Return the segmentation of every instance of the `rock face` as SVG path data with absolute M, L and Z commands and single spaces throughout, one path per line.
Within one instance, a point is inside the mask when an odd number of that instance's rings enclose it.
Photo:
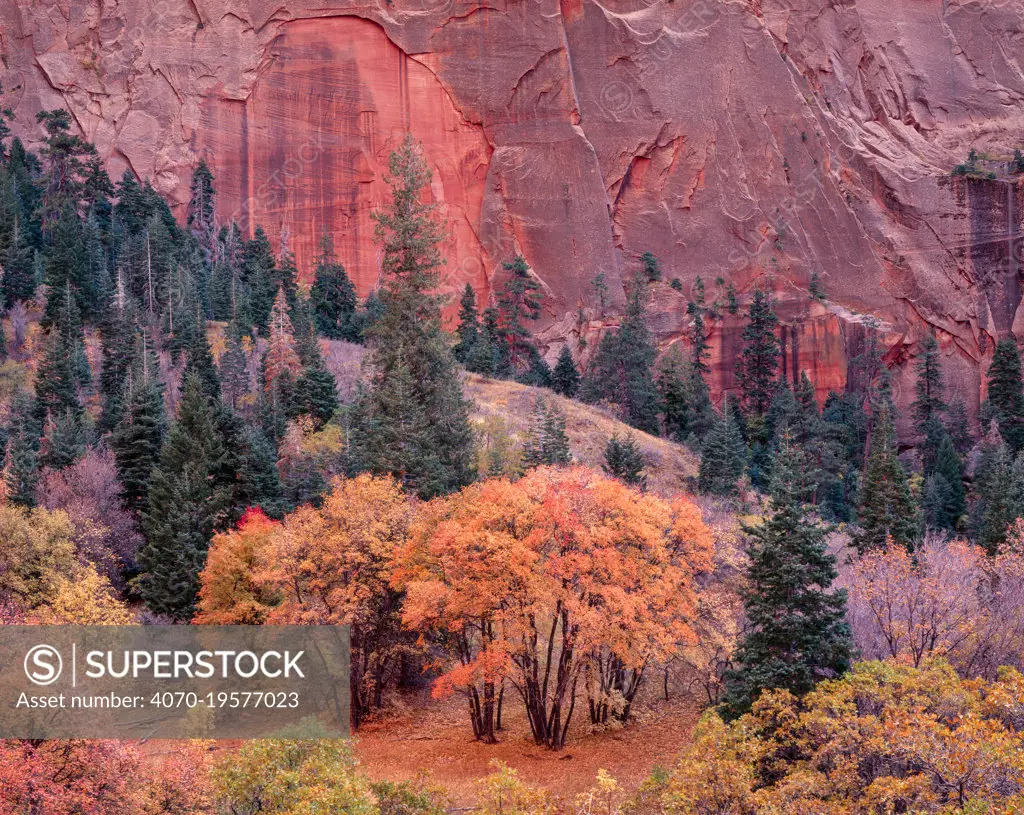
M 719 278 L 746 296 L 756 285 L 770 288 L 779 299 L 788 377 L 807 371 L 822 395 L 846 384 L 849 363 L 871 331 L 884 340 L 902 402 L 912 399 L 912 359 L 924 334 L 938 332 L 951 388 L 975 410 L 995 338 L 1024 332 L 1020 278 L 1024 208 L 1021 177 L 1005 171 L 1005 162 L 1024 141 L 1024 6 L 1017 0 L 483 0 L 154 0 L 0 0 L 3 87 L 19 133 L 33 139 L 36 111 L 64 105 L 118 174 L 127 166 L 183 206 L 193 163 L 204 155 L 217 175 L 219 217 L 288 236 L 301 268 L 308 271 L 321 233 L 329 231 L 363 295 L 376 284 L 379 265 L 369 213 L 384 200 L 387 151 L 408 131 L 421 141 L 434 172 L 433 192 L 451 226 L 445 284 L 454 291 L 470 281 L 484 296 L 502 283 L 502 262 L 521 251 L 548 295 L 538 332 L 553 357 L 565 341 L 593 348 L 601 331 L 614 324 L 640 253 L 650 249 L 683 290 L 655 285 L 651 325 L 663 345 L 679 340 L 686 328 L 685 304 L 696 276 L 703 276 L 711 300 L 720 295 Z M 712 324 L 716 389 L 732 388 L 742 319 L 726 313 Z M 972 147 L 989 160 L 978 174 L 950 175 Z M 807 284 L 816 271 L 828 296 L 825 304 L 809 298 Z M 591 282 L 599 273 L 609 289 L 603 310 Z

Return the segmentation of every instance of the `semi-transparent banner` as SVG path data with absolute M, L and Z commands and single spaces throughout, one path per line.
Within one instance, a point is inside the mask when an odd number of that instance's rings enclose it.
M 83 738 L 114 739 L 177 738 L 347 737 L 349 724 L 349 631 L 344 626 L 39 626 L 0 626 L 0 738 L 48 739 Z

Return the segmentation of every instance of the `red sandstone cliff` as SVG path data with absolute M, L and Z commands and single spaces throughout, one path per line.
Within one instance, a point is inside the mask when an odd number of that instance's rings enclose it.
M 686 291 L 701 274 L 712 296 L 719 276 L 743 292 L 767 284 L 780 298 L 789 375 L 806 369 L 822 393 L 845 384 L 847 361 L 859 352 L 869 314 L 878 319 L 907 402 L 911 359 L 924 332 L 937 329 L 951 385 L 974 408 L 993 338 L 1013 331 L 1024 338 L 1019 271 L 1024 194 L 1015 179 L 973 180 L 949 176 L 971 147 L 999 156 L 1024 143 L 1024 5 L 1018 0 L 443 0 L 324 1 L 314 5 L 283 0 L 0 0 L 1 81 L 17 114 L 16 131 L 32 137 L 35 112 L 64 104 L 118 176 L 126 165 L 179 203 L 185 198 L 192 164 L 204 154 L 216 172 L 220 217 L 262 224 L 273 238 L 285 227 L 303 268 L 321 231 L 329 229 L 362 293 L 373 287 L 379 270 L 369 214 L 386 192 L 382 179 L 388 148 L 407 130 L 421 140 L 435 172 L 433 192 L 452 225 L 446 281 L 453 290 L 468 281 L 484 293 L 501 280 L 501 261 L 522 252 L 548 293 L 540 334 L 554 355 L 565 338 L 576 341 L 580 306 L 591 343 L 622 302 L 622 279 L 636 269 L 638 254 L 651 249 Z M 666 344 L 684 331 L 686 295 L 658 286 L 651 326 Z M 713 326 L 717 388 L 730 387 L 740 320 L 730 317 Z M 603 272 L 612 294 L 607 316 L 599 314 L 589 280 Z M 812 302 L 806 284 L 816 270 L 823 280 L 829 303 Z

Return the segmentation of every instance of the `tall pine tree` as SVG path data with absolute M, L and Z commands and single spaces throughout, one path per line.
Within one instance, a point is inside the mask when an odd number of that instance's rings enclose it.
M 861 498 L 859 521 L 861 528 L 854 541 L 860 552 L 885 546 L 890 539 L 895 543 L 912 550 L 918 535 L 918 522 L 916 509 L 909 487 L 905 470 L 898 458 L 893 414 L 894 409 L 886 391 L 882 396 L 874 417 L 870 446 Z
M 136 582 L 139 593 L 149 608 L 155 612 L 187 621 L 192 615 L 199 587 L 199 577 L 215 527 L 228 508 L 228 494 L 213 479 L 225 453 L 215 430 L 213 407 L 198 376 L 190 375 L 186 380 L 177 420 L 173 423 L 149 483 L 147 507 L 142 519 L 147 539 L 139 553 L 138 562 L 141 573 Z
M 528 330 L 523 324 L 524 320 L 536 320 L 540 317 L 541 301 L 540 284 L 531 273 L 524 258 L 517 254 L 511 261 L 503 264 L 504 270 L 510 274 L 498 297 L 499 310 L 501 317 L 501 324 L 510 356 L 510 363 L 515 373 L 520 373 L 529 362 L 531 357 L 530 352 L 533 348 Z
M 922 343 L 921 352 L 915 365 L 917 376 L 915 387 L 915 400 L 911 407 L 915 430 L 923 437 L 921 449 L 925 473 L 929 474 L 933 471 L 938 451 L 946 432 L 942 419 L 946 406 L 943 400 L 943 386 L 938 344 L 934 336 L 930 335 Z
M 522 462 L 526 469 L 542 466 L 564 466 L 570 464 L 572 460 L 569 441 L 566 431 L 566 417 L 556 404 L 538 398 L 535 402 L 531 423 L 527 431 L 524 443 Z
M 688 332 L 689 336 L 691 353 L 689 374 L 686 381 L 686 400 L 690 409 L 690 429 L 698 440 L 702 440 L 716 423 L 716 415 L 711 402 L 710 393 L 706 378 L 710 371 L 708 360 L 710 349 L 706 331 L 704 296 L 704 286 L 699 276 L 694 286 L 696 299 L 688 303 L 687 311 L 692 321 Z
M 744 345 L 737 373 L 746 410 L 762 417 L 770 408 L 778 383 L 778 372 L 780 348 L 776 333 L 778 322 L 771 299 L 764 291 L 756 289 L 748 313 L 748 322 L 742 333 Z
M 470 359 L 474 348 L 480 337 L 480 320 L 476 300 L 475 292 L 471 284 L 467 283 L 460 298 L 460 306 L 456 330 L 457 342 L 453 350 L 454 356 L 461 364 L 466 365 Z
M 34 506 L 36 485 L 38 481 L 40 439 L 42 428 L 37 418 L 37 412 L 32 397 L 27 391 L 19 390 L 15 395 L 12 401 L 9 426 L 7 430 L 7 453 L 5 467 L 5 477 L 8 499 L 13 503 L 28 507 Z
M 243 258 L 244 277 L 249 293 L 249 306 L 252 322 L 262 334 L 266 335 L 270 314 L 278 288 L 278 279 L 275 261 L 269 239 L 261 226 L 257 227 L 252 239 L 245 243 Z
M 699 489 L 702 493 L 720 496 L 732 496 L 738 493 L 738 482 L 745 469 L 746 447 L 737 425 L 734 411 L 730 408 L 727 401 L 715 423 L 705 438 L 699 467 L 698 482 Z
M 603 336 L 581 391 L 584 400 L 591 402 L 604 400 L 618 406 L 622 420 L 640 430 L 655 435 L 659 434 L 658 411 L 659 395 L 652 376 L 657 351 L 645 322 L 646 312 L 646 281 L 638 276 L 635 280 L 628 300 L 626 313 L 618 329 Z
M 432 177 L 418 147 L 409 136 L 389 158 L 390 207 L 375 214 L 377 239 L 382 246 L 384 283 L 380 296 L 384 311 L 369 331 L 371 349 L 365 361 L 369 372 L 369 385 L 355 414 L 361 419 L 356 427 L 356 458 L 359 468 L 381 473 L 399 473 L 407 486 L 426 498 L 449 492 L 470 483 L 474 476 L 473 434 L 469 422 L 469 411 L 441 319 L 440 301 L 434 291 L 442 262 L 439 246 L 446 234 L 433 205 L 422 200 Z M 417 436 L 399 449 L 390 445 L 407 426 Z
M 769 513 L 761 524 L 745 529 L 750 536 L 748 582 L 743 594 L 747 630 L 735 654 L 736 667 L 726 674 L 726 692 L 723 712 L 732 719 L 748 711 L 764 689 L 781 688 L 802 696 L 823 679 L 840 675 L 849 668 L 853 649 L 850 631 L 846 621 L 846 595 L 844 590 L 830 590 L 837 575 L 835 558 L 827 552 L 826 537 L 828 530 L 810 516 L 807 505 L 807 485 L 801 475 L 806 465 L 802 455 L 785 438 L 775 465 Z
M 552 374 L 552 389 L 557 393 L 568 398 L 573 398 L 577 395 L 580 385 L 580 375 L 567 343 L 562 348 Z
M 329 233 L 324 232 L 321 238 L 319 250 L 315 265 L 314 279 L 310 292 L 310 297 L 316 330 L 329 339 L 343 339 L 352 342 L 362 341 L 356 320 L 357 298 L 356 291 L 344 268 L 336 259 L 333 241 Z
M 659 361 L 656 381 L 659 393 L 664 424 L 667 437 L 678 442 L 685 442 L 690 432 L 690 409 L 687 396 L 687 380 L 689 373 L 678 347 L 672 347 Z
M 922 510 L 925 517 L 926 528 L 955 532 L 959 528 L 960 522 L 967 509 L 965 489 L 963 483 L 962 463 L 950 437 L 944 434 L 939 445 L 931 475 L 927 477 L 925 484 L 925 493 L 922 499 Z
M 1014 454 L 1024 448 L 1024 386 L 1022 382 L 1021 360 L 1015 340 L 1008 338 L 999 341 L 996 346 L 992 362 L 988 372 L 988 388 L 987 413 L 998 421 L 1000 433 Z
M 212 264 L 216 248 L 215 215 L 216 200 L 213 174 L 203 157 L 193 172 L 190 188 L 190 195 L 186 222 L 204 254 L 206 265 Z
M 634 436 L 630 433 L 622 437 L 614 433 L 605 446 L 603 469 L 610 475 L 621 480 L 628 485 L 636 487 L 642 490 L 646 489 L 647 478 L 644 472 L 647 462 Z
M 145 508 L 150 477 L 158 461 L 166 433 L 167 423 L 163 397 L 163 385 L 159 378 L 156 357 L 142 339 L 141 348 L 130 377 L 123 414 L 111 436 L 111 444 L 122 488 L 122 496 L 129 509 L 140 510 Z

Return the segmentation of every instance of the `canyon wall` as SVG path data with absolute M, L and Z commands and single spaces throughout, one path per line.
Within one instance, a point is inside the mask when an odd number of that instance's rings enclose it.
M 732 282 L 743 304 L 754 286 L 769 287 L 779 300 L 788 377 L 807 371 L 822 395 L 846 384 L 848 366 L 872 332 L 883 340 L 902 403 L 912 399 L 912 361 L 921 338 L 931 330 L 940 338 L 951 388 L 974 411 L 983 395 L 981 379 L 996 338 L 1024 332 L 1019 275 L 1024 204 L 1020 176 L 999 170 L 1024 140 L 1024 5 L 1018 0 L 323 0 L 0 0 L 1 81 L 19 136 L 37 140 L 36 111 L 65 105 L 117 175 L 129 167 L 183 208 L 193 163 L 204 155 L 216 173 L 219 217 L 286 238 L 307 275 L 320 235 L 329 231 L 362 295 L 376 285 L 380 268 L 370 214 L 384 199 L 387 152 L 408 131 L 421 141 L 434 174 L 432 192 L 451 228 L 444 285 L 453 292 L 470 281 L 484 297 L 502 283 L 502 261 L 524 254 L 546 295 L 537 333 L 552 358 L 566 341 L 593 350 L 600 332 L 614 325 L 640 254 L 650 249 L 681 287 L 653 286 L 651 326 L 663 346 L 683 338 L 686 301 L 699 274 L 712 301 Z M 724 312 L 712 325 L 715 390 L 732 388 L 742 319 Z M 972 147 L 989 160 L 978 178 L 950 175 Z M 603 308 L 590 281 L 600 273 L 609 289 Z M 816 272 L 827 296 L 823 303 L 807 293 Z

